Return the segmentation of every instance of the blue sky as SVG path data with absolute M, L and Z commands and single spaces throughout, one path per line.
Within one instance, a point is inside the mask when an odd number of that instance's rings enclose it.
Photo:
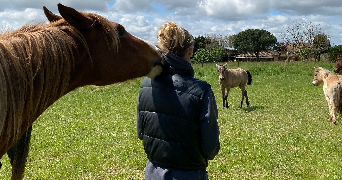
M 158 14 L 159 13 L 164 15 L 168 13 L 165 8 L 166 7 L 164 7 L 161 5 L 157 4 L 154 2 L 152 2 L 152 6 L 158 10 Z
M 16 0 L 0 0 L 1 5 L 0 10 L 0 22 L 3 29 L 9 28 L 14 30 L 30 21 L 37 22 L 46 21 L 42 8 L 44 5 L 53 12 L 58 14 L 57 5 L 59 3 L 72 7 L 80 11 L 96 12 L 112 21 L 120 23 L 132 34 L 156 44 L 156 36 L 158 28 L 165 22 L 170 20 L 187 29 L 195 37 L 200 35 L 213 34 L 229 35 L 236 34 L 247 29 L 264 29 L 270 32 L 276 36 L 278 41 L 282 41 L 280 34 L 285 32 L 285 27 L 295 22 L 309 21 L 320 25 L 326 34 L 330 36 L 332 45 L 342 45 L 342 23 L 340 23 L 342 18 L 342 0 L 309 0 L 305 1 L 291 0 L 284 1 L 274 0 L 189 0 L 171 0 L 167 1 L 163 0 L 118 0 L 114 1 L 108 0 L 32 0 L 28 1 Z

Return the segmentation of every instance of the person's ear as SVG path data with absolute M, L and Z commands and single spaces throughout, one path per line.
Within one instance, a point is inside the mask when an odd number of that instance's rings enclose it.
M 190 46 L 188 50 L 189 56 L 192 57 L 194 48 L 192 47 L 194 46 Z

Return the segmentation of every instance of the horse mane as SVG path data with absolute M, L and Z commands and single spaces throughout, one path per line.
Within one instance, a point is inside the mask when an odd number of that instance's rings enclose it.
M 332 74 L 330 73 L 332 72 L 327 69 L 321 67 L 317 68 L 322 72 L 327 75 Z
M 38 23 L 33 25 L 29 23 L 18 29 L 12 32 L 6 32 L 0 36 L 0 134 L 0 142 L 4 142 L 0 147 L 13 143 L 18 140 L 23 132 L 34 122 L 37 117 L 55 101 L 67 93 L 69 86 L 72 72 L 75 67 L 74 53 L 78 46 L 84 46 L 91 60 L 90 52 L 85 39 L 79 31 L 70 25 L 63 19 L 60 20 L 49 24 Z M 117 50 L 118 46 L 118 36 L 112 24 L 104 18 L 95 14 L 87 13 L 83 13 L 93 19 L 95 23 L 99 23 L 103 29 L 108 38 L 107 42 L 109 47 Z

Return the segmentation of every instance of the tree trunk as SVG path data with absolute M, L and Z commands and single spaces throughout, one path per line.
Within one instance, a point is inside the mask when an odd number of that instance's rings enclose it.
M 260 61 L 259 58 L 259 52 L 257 52 L 255 53 L 256 57 L 256 61 L 259 62 Z

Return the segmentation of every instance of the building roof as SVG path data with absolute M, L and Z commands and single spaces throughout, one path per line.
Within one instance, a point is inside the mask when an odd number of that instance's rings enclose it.
M 236 59 L 237 58 L 256 58 L 256 55 L 253 53 L 245 53 L 247 54 L 243 54 L 237 55 Z M 259 58 L 273 58 L 273 54 L 270 52 L 260 52 L 259 54 Z

